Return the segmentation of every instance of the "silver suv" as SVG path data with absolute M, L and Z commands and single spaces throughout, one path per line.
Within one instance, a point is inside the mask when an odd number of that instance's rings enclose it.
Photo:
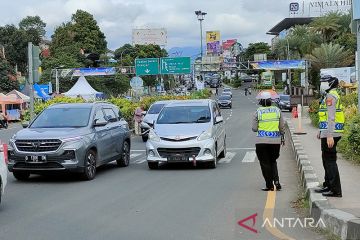
M 187 162 L 191 162 L 195 165 L 199 162 L 207 163 L 210 168 L 216 168 L 218 157 L 225 157 L 226 153 L 226 135 L 225 128 L 218 104 L 212 100 L 188 100 L 186 101 L 180 101 L 171 103 L 165 106 L 160 113 L 154 127 L 149 133 L 149 139 L 146 144 L 147 161 L 150 169 L 157 169 L 160 163 Z
M 25 180 L 29 178 L 30 174 L 39 174 L 47 172 L 62 171 L 78 172 L 87 180 L 92 180 L 96 174 L 96 167 L 115 160 L 119 166 L 125 167 L 129 165 L 130 157 L 130 133 L 128 124 L 124 119 L 116 106 L 108 103 L 97 102 L 95 103 L 57 104 L 49 107 L 39 114 L 31 124 L 24 129 L 16 133 L 10 140 L 10 144 L 8 152 L 9 160 L 8 168 L 17 180 Z

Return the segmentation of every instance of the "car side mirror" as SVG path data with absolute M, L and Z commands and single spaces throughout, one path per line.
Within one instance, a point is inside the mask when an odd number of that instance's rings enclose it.
M 109 123 L 107 121 L 97 122 L 95 119 L 93 126 L 96 127 L 103 127 L 107 125 Z
M 29 124 L 29 122 L 23 122 L 22 125 L 23 128 L 28 128 Z
M 215 124 L 218 124 L 223 122 L 224 121 L 222 116 L 217 116 L 215 119 Z

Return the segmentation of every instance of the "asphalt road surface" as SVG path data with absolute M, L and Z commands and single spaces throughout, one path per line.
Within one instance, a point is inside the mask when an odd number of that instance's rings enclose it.
M 295 218 L 299 217 L 291 202 L 296 200 L 299 192 L 297 171 L 291 150 L 288 145 L 282 148 L 281 156 L 278 162 L 280 179 L 284 190 L 276 192 L 262 192 L 261 188 L 265 186 L 254 150 L 255 135 L 251 130 L 251 117 L 257 107 L 254 95 L 245 97 L 242 90 L 234 90 L 233 109 L 222 111 L 227 127 L 227 141 L 228 153 L 226 158 L 220 160 L 216 169 L 196 168 L 190 165 L 163 166 L 158 170 L 149 170 L 145 158 L 145 146 L 139 137 L 133 137 L 132 142 L 131 166 L 124 168 L 119 168 L 113 163 L 99 169 L 97 177 L 92 181 L 81 181 L 72 175 L 63 175 L 47 177 L 33 176 L 26 182 L 17 181 L 9 174 L 7 189 L 0 207 L 0 240 L 85 239 L 168 240 L 173 239 L 180 240 L 267 239 L 325 239 L 311 229 L 300 224 L 291 225 L 284 218 Z M 14 126 L 8 130 L 0 130 L 0 138 L 7 141 L 20 126 Z M 274 218 L 284 225 L 273 226 Z M 240 220 L 245 227 L 239 225 Z

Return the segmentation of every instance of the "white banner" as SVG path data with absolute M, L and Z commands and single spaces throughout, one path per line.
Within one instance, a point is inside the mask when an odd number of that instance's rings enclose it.
M 330 75 L 334 77 L 338 78 L 339 81 L 343 81 L 346 83 L 355 83 L 356 81 L 356 76 L 355 67 L 344 67 L 342 68 L 335 68 L 321 69 L 320 72 L 321 75 Z
M 146 45 L 152 44 L 156 45 L 165 46 L 167 45 L 167 30 L 164 28 L 161 28 L 157 29 L 133 29 L 132 34 L 132 42 L 133 44 Z

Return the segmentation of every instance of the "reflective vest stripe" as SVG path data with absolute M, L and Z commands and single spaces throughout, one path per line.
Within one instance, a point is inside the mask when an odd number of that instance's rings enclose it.
M 281 136 L 279 129 L 280 110 L 276 107 L 262 107 L 257 110 L 258 114 L 258 119 L 259 123 L 257 137 L 277 138 Z
M 344 131 L 344 125 L 345 119 L 343 109 L 343 105 L 342 107 L 340 96 L 337 92 L 336 90 L 332 90 L 328 93 L 336 97 L 337 101 L 336 103 L 335 124 L 335 128 L 334 132 L 340 133 Z M 319 128 L 320 130 L 324 130 L 328 129 L 328 109 L 326 103 L 326 98 L 324 98 L 321 103 L 319 109 Z

